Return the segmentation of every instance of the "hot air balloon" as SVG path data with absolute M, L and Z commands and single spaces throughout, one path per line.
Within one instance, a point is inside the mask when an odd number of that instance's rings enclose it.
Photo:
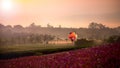
M 68 37 L 73 43 L 77 38 L 77 34 L 74 32 L 70 32 L 68 36 Z

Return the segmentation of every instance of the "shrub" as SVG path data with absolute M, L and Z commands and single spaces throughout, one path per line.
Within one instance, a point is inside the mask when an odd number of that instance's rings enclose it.
M 116 35 L 112 35 L 114 36 L 110 36 L 106 41 L 109 43 L 111 43 L 120 42 L 120 36 Z
M 94 45 L 94 41 L 92 40 L 81 39 L 77 39 L 79 40 L 75 41 L 75 46 L 77 46 L 81 48 L 84 48 L 89 47 Z

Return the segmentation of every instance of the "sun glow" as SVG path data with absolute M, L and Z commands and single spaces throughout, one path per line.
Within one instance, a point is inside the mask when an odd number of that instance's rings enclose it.
M 2 9 L 5 11 L 11 11 L 13 7 L 13 5 L 12 0 L 3 0 L 2 3 Z

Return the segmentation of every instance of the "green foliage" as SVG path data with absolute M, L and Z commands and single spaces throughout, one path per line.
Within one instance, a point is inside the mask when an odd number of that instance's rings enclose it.
M 42 44 L 37 43 L 39 44 L 26 44 L 22 45 L 24 44 L 14 45 L 10 46 L 12 45 L 1 46 L 0 49 L 0 57 L 1 55 L 0 59 L 7 59 L 19 57 L 27 56 L 38 55 L 42 55 L 54 53 L 66 51 L 79 49 L 84 48 L 90 47 L 94 45 L 94 42 L 93 41 L 89 41 L 85 39 L 78 39 L 75 43 L 76 46 L 71 45 L 69 44 L 70 45 L 66 44 L 55 44 L 57 45 L 49 44 L 44 45 Z
M 93 40 L 80 39 L 79 38 L 76 42 L 75 40 L 75 46 L 77 46 L 81 48 L 85 48 L 90 47 L 94 45 L 95 45 Z
M 22 44 L 32 44 L 41 43 L 45 43 L 54 39 L 54 36 L 46 34 L 45 35 L 41 34 L 35 34 L 21 33 L 15 33 L 11 34 L 11 36 L 6 35 L 4 36 L 0 36 L 0 44 L 3 45 L 9 45 Z
M 19 57 L 27 56 L 38 55 L 42 55 L 54 53 L 66 51 L 78 49 L 77 47 L 70 45 L 49 45 L 51 44 L 43 45 L 37 45 L 39 44 L 35 45 L 32 44 L 28 45 L 15 45 L 11 46 L 7 45 L 9 46 L 4 46 L 0 47 L 0 57 L 1 55 L 0 59 L 9 59 Z
M 91 29 L 105 29 L 107 27 L 105 25 L 96 23 L 95 22 L 91 22 L 93 23 L 90 23 L 88 27 Z
M 22 44 L 28 44 L 43 43 L 47 44 L 49 41 L 50 40 L 54 38 L 58 40 L 60 37 L 60 39 L 64 39 L 68 38 L 68 33 L 72 31 L 75 31 L 78 35 L 79 38 L 83 38 L 92 39 L 102 40 L 109 37 L 110 36 L 115 35 L 119 35 L 120 33 L 120 27 L 114 28 L 109 28 L 102 24 L 99 24 L 94 22 L 90 23 L 88 27 L 90 28 L 59 28 L 62 26 L 58 27 L 52 27 L 52 26 L 48 24 L 48 27 L 42 27 L 39 25 L 35 25 L 34 21 L 30 26 L 26 27 L 24 27 L 20 25 L 14 25 L 14 27 L 13 27 L 10 25 L 4 26 L 6 25 L 0 24 L 0 45 L 7 45 Z M 45 35 L 46 34 L 48 35 Z
M 111 43 L 120 42 L 120 36 L 116 35 L 112 35 L 114 36 L 111 36 L 107 39 L 105 40 L 109 43 Z

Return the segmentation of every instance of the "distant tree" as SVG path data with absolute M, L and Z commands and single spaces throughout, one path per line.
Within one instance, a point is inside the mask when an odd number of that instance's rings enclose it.
M 30 23 L 30 27 L 34 27 L 35 25 L 34 21 L 31 25 Z
M 119 32 L 119 36 L 120 34 L 120 26 L 119 26 L 116 28 L 114 29 Z
M 49 35 L 45 34 L 43 39 L 44 41 L 44 43 L 48 44 L 48 42 L 54 39 L 54 36 Z
M 19 25 L 15 25 L 14 28 L 17 29 L 23 29 L 23 26 Z
M 2 24 L 0 24 L 0 28 L 3 28 L 6 27 Z
M 10 25 L 8 25 L 5 27 L 11 29 L 13 27 Z
M 36 27 L 37 27 L 34 22 L 30 24 L 29 27 L 29 28 L 34 29 Z
M 60 28 L 63 26 L 59 25 L 59 29 Z
M 90 23 L 88 27 L 91 29 L 102 29 L 106 28 L 105 25 L 96 23 L 95 22 L 91 22 L 93 23 Z
M 41 25 L 36 26 L 39 28 L 41 28 Z
M 53 26 L 49 24 L 47 24 L 48 29 L 49 28 L 53 28 Z

